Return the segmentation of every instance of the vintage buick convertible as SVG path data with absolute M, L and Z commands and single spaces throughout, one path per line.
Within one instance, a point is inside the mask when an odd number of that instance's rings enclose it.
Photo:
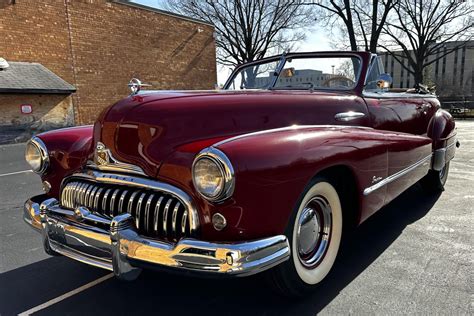
M 24 205 L 24 220 L 41 233 L 46 253 L 53 255 L 60 254 L 85 263 L 113 271 L 118 278 L 129 280 L 136 278 L 143 267 L 211 275 L 244 276 L 264 271 L 277 288 L 289 294 L 302 294 L 324 279 L 332 267 L 345 234 L 418 181 L 429 191 L 442 190 L 458 143 L 453 119 L 441 106 L 436 97 L 421 89 L 396 93 L 390 90 L 391 77 L 384 74 L 381 60 L 375 55 L 364 52 L 320 52 L 316 53 L 289 53 L 242 65 L 236 68 L 221 91 L 140 91 L 141 83 L 136 79 L 131 81 L 132 95 L 103 110 L 94 125 L 51 131 L 33 137 L 26 147 L 26 159 L 42 180 L 45 194 L 30 198 Z

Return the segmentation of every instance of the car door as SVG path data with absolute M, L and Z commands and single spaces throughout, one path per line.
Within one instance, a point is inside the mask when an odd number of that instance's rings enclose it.
M 413 134 L 422 134 L 426 132 L 420 124 L 424 125 L 424 121 L 422 116 L 423 110 L 422 106 L 424 103 L 419 100 L 416 96 L 412 97 L 404 93 L 395 93 L 380 89 L 377 85 L 378 80 L 383 71 L 383 65 L 378 57 L 374 57 L 369 68 L 369 72 L 367 76 L 363 94 L 364 100 L 366 101 L 372 122 L 372 127 L 377 129 L 395 131 Z
M 424 103 L 419 100 L 406 98 L 399 95 L 399 93 L 372 93 L 364 93 L 364 99 L 366 102 L 371 119 L 373 128 L 377 129 L 395 131 L 420 135 L 425 134 L 427 125 L 424 113 Z

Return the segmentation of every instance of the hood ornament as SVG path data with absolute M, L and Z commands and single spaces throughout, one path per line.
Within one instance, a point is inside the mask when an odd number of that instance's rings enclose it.
M 149 84 L 142 83 L 139 79 L 135 78 L 132 78 L 129 83 L 128 86 L 129 87 L 131 91 L 131 95 L 136 95 L 140 91 L 142 87 L 151 87 L 151 85 Z
M 87 166 L 97 169 L 107 171 L 111 171 L 129 173 L 133 173 L 142 175 L 146 175 L 145 174 L 144 170 L 138 166 L 123 162 L 120 161 L 114 158 L 110 150 L 101 142 L 97 142 L 96 147 L 94 153 L 94 161 L 89 161 Z

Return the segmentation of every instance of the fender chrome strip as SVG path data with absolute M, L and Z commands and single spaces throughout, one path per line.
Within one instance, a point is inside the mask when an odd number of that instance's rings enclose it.
M 333 124 L 335 125 L 294 125 L 283 127 L 258 131 L 254 132 L 246 133 L 225 139 L 214 144 L 209 147 L 217 147 L 224 144 L 243 138 L 265 134 L 270 133 L 291 130 L 295 130 L 307 128 L 335 128 L 340 129 L 351 128 L 366 129 L 373 130 L 373 128 L 364 126 L 344 125 L 339 125 Z
M 429 155 L 406 168 L 401 170 L 379 182 L 372 186 L 368 187 L 363 191 L 363 195 L 366 196 L 376 190 L 392 182 L 408 173 L 421 165 L 425 163 L 432 158 L 432 154 Z

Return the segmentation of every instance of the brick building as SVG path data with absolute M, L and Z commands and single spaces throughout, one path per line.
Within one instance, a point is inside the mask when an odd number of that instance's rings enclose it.
M 74 124 L 85 124 L 93 122 L 102 109 L 129 93 L 127 85 L 131 77 L 136 77 L 144 82 L 153 84 L 153 89 L 213 89 L 216 82 L 216 66 L 214 32 L 214 27 L 205 22 L 159 10 L 123 1 L 103 0 L 0 0 L 0 56 L 10 62 L 32 62 L 41 64 L 78 90 L 72 96 Z M 8 106 L 18 109 L 21 99 L 11 99 L 7 103 L 0 101 L 0 116 L 11 115 L 11 111 L 4 111 Z M 1 122 L 9 121 L 6 116 Z M 39 103 L 32 107 L 41 107 Z

